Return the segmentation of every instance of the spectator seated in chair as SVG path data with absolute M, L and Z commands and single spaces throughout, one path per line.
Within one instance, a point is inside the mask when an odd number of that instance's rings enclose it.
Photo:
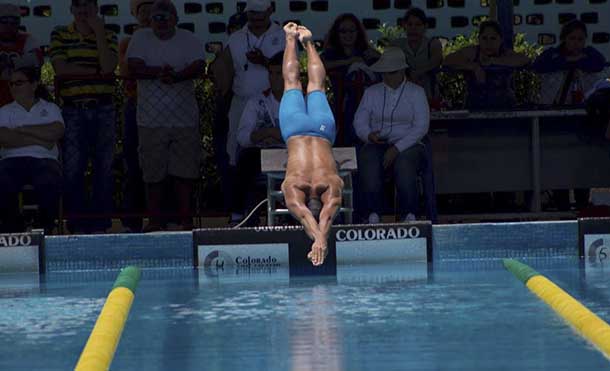
M 406 80 L 405 74 L 408 67 L 403 51 L 396 47 L 388 47 L 381 58 L 371 69 L 383 75 L 383 81 L 367 89 L 356 113 L 354 127 L 360 139 L 365 143 L 358 153 L 359 174 L 358 178 L 363 200 L 361 215 L 368 216 L 368 223 L 379 223 L 382 210 L 383 200 L 382 194 L 383 188 L 384 172 L 391 171 L 397 187 L 401 220 L 414 220 L 417 214 L 418 204 L 417 176 L 424 154 L 424 147 L 422 140 L 429 130 L 429 109 L 425 91 L 422 87 Z
M 64 129 L 63 119 L 59 107 L 46 100 L 48 95 L 40 84 L 40 72 L 37 66 L 25 63 L 22 67 L 17 64 L 11 75 L 9 85 L 15 101 L 0 108 L 0 232 L 23 232 L 23 226 L 19 224 L 18 205 L 18 194 L 26 184 L 34 187 L 34 192 L 39 209 L 39 218 L 36 227 L 44 228 L 46 233 L 51 233 L 55 226 L 58 211 L 62 180 L 61 167 L 58 160 L 58 142 L 63 135 Z
M 240 121 L 237 136 L 237 140 L 241 149 L 239 155 L 237 165 L 237 177 L 239 181 L 233 194 L 232 223 L 241 221 L 238 216 L 242 216 L 253 206 L 252 191 L 256 184 L 256 179 L 261 173 L 261 149 L 276 148 L 286 148 L 285 144 L 282 138 L 279 123 L 279 108 L 284 89 L 284 81 L 282 73 L 283 50 L 272 57 L 268 64 L 270 88 L 258 95 L 248 100 Z
M 532 67 L 540 76 L 542 93 L 540 103 L 559 107 L 580 106 L 584 103 L 585 95 L 599 79 L 599 74 L 604 68 L 606 61 L 605 57 L 594 47 L 585 45 L 588 34 L 587 25 L 579 20 L 573 20 L 563 25 L 560 34 L 560 44 L 544 51 L 534 62 Z M 566 130 L 566 126 L 577 129 L 581 138 L 587 136 L 587 129 L 591 127 L 580 117 L 545 118 L 542 123 L 557 130 Z M 554 204 L 561 210 L 571 210 L 569 189 L 558 189 L 552 191 Z M 590 192 L 587 188 L 573 189 L 577 209 L 586 208 L 589 202 Z

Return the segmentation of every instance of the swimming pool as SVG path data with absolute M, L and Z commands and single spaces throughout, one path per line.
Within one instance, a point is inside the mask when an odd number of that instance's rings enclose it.
M 609 368 L 608 360 L 579 336 L 560 318 L 507 271 L 497 259 L 440 259 L 433 263 L 358 265 L 338 267 L 336 277 L 290 277 L 284 269 L 264 269 L 253 271 L 233 269 L 215 274 L 201 270 L 181 268 L 145 270 L 125 329 L 112 366 L 113 370 L 494 370 L 599 370 Z M 66 370 L 74 367 L 117 272 L 115 271 L 49 272 L 39 281 L 38 276 L 9 274 L 0 276 L 0 370 Z M 610 273 L 607 269 L 584 272 L 575 256 L 525 259 L 527 263 L 563 288 L 606 321 L 610 320 Z

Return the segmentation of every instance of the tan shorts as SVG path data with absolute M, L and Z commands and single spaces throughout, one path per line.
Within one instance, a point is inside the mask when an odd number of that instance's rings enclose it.
M 139 147 L 139 159 L 142 170 L 144 183 L 155 183 L 160 182 L 169 175 L 186 179 L 195 179 L 199 177 L 200 171 L 201 143 L 198 127 L 174 128 L 154 128 L 138 127 Z

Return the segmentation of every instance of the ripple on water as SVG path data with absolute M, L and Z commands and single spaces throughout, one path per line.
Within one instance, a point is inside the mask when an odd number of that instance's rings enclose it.
M 96 319 L 105 301 L 105 298 L 78 298 L 56 297 L 24 297 L 1 301 L 0 320 L 0 334 L 5 338 L 11 335 L 17 335 L 26 342 L 37 343 L 59 337 L 73 336 L 82 331 L 83 324 L 90 323 Z

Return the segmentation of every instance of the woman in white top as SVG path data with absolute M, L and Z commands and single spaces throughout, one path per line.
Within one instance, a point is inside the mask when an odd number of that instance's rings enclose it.
M 429 125 L 429 108 L 424 89 L 406 80 L 405 73 L 408 68 L 404 54 L 399 48 L 391 47 L 386 49 L 380 60 L 370 68 L 383 75 L 383 82 L 372 86 L 366 90 L 356 113 L 354 121 L 354 128 L 358 136 L 365 144 L 359 152 L 359 182 L 363 198 L 363 215 L 367 215 L 370 223 L 377 223 L 383 206 L 382 192 L 383 188 L 384 171 L 392 171 L 398 192 L 399 204 L 402 219 L 414 220 L 418 206 L 416 179 L 423 154 L 423 147 L 421 141 L 427 133 Z
M 62 180 L 61 168 L 58 159 L 58 150 L 57 143 L 63 135 L 64 125 L 59 107 L 42 98 L 48 95 L 40 84 L 40 70 L 30 65 L 19 66 L 19 61 L 11 76 L 9 84 L 14 101 L 0 108 L 0 208 L 1 232 L 19 232 L 23 230 L 23 225 L 19 223 L 19 218 L 17 206 L 18 194 L 25 184 L 34 186 L 36 199 L 39 206 L 40 219 L 38 223 L 48 234 L 53 230 L 57 213 Z

